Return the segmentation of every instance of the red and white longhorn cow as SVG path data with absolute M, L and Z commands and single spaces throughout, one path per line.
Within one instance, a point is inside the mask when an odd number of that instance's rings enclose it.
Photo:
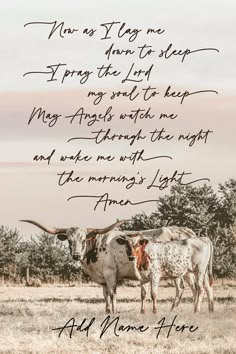
M 146 238 L 139 240 L 134 244 L 132 242 L 129 237 L 125 237 L 125 242 L 129 247 L 131 253 L 134 258 L 134 265 L 138 274 L 142 282 L 151 282 L 151 295 L 153 302 L 153 312 L 156 313 L 156 301 L 158 284 L 161 278 L 170 278 L 174 279 L 183 277 L 190 272 L 194 273 L 197 287 L 196 290 L 196 297 L 194 305 L 194 312 L 199 312 L 201 303 L 204 293 L 204 288 L 207 294 L 209 306 L 209 311 L 213 313 L 213 291 L 212 287 L 213 283 L 212 265 L 213 251 L 213 246 L 210 240 L 206 237 L 196 238 L 198 237 L 162 243 L 153 242 Z M 124 242 L 124 238 L 122 237 L 119 242 Z

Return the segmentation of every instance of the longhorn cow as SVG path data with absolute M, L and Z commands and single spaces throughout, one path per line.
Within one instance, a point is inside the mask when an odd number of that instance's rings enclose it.
M 213 313 L 213 291 L 212 287 L 213 283 L 212 265 L 213 249 L 213 245 L 209 238 L 205 237 L 197 238 L 198 237 L 182 240 L 160 243 L 151 241 L 147 238 L 139 239 L 134 245 L 128 237 L 122 237 L 116 241 L 124 243 L 125 244 L 133 258 L 135 269 L 142 282 L 151 282 L 151 295 L 153 303 L 153 312 L 156 313 L 156 304 L 157 288 L 161 278 L 178 278 L 183 277 L 189 272 L 193 272 L 195 276 L 197 288 L 196 289 L 196 296 L 194 306 L 194 313 L 199 311 L 205 288 L 207 294 L 209 307 L 209 311 Z

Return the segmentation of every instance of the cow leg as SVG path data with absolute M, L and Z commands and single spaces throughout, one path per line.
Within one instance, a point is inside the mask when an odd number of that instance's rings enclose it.
M 198 272 L 200 273 L 196 274 L 197 290 L 197 294 L 195 302 L 194 311 L 195 313 L 200 311 L 200 308 L 201 304 L 204 294 L 203 282 L 204 278 L 204 273 L 200 272 L 202 273 Z
M 116 287 L 117 289 L 116 285 L 114 285 L 112 294 L 110 295 L 112 304 L 112 312 L 115 313 L 117 312 L 116 307 L 117 302 L 116 302 L 117 300 Z
M 193 302 L 195 302 L 197 294 L 196 286 L 196 282 L 195 275 L 193 273 L 189 272 L 187 272 L 184 276 L 184 280 L 186 281 L 190 288 L 192 292 L 193 296 Z
M 109 277 L 106 281 L 108 294 L 110 296 L 112 308 L 112 313 L 115 313 L 116 311 L 116 280 L 114 276 L 114 278 L 110 276 Z
M 153 313 L 156 313 L 157 312 L 156 305 L 157 291 L 160 278 L 159 274 L 155 274 L 155 276 L 152 275 L 151 278 L 151 296 L 153 304 Z
M 145 314 L 146 310 L 145 308 L 146 302 L 147 288 L 148 284 L 142 284 L 141 282 L 141 313 L 144 314 Z
M 208 299 L 208 304 L 209 312 L 214 312 L 214 308 L 213 295 L 213 290 L 209 283 L 209 280 L 208 273 L 206 273 L 204 278 L 204 282 L 203 285 L 207 295 Z
M 176 307 L 178 306 L 181 300 L 184 290 L 184 286 L 183 279 L 181 278 L 177 278 L 173 281 L 175 282 L 176 292 L 175 298 L 172 304 L 171 311 Z
M 184 285 L 183 280 L 182 278 L 178 278 L 175 280 L 176 292 L 176 296 L 171 309 L 172 310 L 179 305 L 180 302 L 184 291 Z M 196 292 L 197 294 L 196 287 L 196 282 L 195 277 L 193 273 L 187 272 L 183 277 L 189 286 L 192 292 L 193 296 L 193 302 L 195 302 L 196 298 Z
M 110 313 L 111 312 L 110 305 L 110 298 L 107 287 L 106 285 L 103 285 L 103 293 L 106 304 L 106 310 L 105 308 L 106 313 Z

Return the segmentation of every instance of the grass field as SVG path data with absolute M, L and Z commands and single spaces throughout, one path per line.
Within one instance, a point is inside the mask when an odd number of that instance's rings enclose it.
M 171 301 L 176 290 L 171 287 L 160 287 L 158 299 L 158 312 L 155 316 L 151 311 L 151 303 L 147 302 L 147 312 L 144 316 L 140 314 L 140 292 L 139 287 L 132 287 L 122 286 L 118 288 L 118 313 L 110 318 L 113 319 L 119 317 L 118 323 L 115 331 L 115 323 L 111 324 L 100 338 L 104 325 L 100 326 L 107 316 L 104 312 L 105 307 L 101 287 L 92 284 L 88 285 L 80 285 L 72 287 L 66 286 L 45 286 L 38 288 L 33 288 L 6 286 L 0 287 L 0 353 L 7 353 L 94 353 L 147 353 L 174 353 L 198 354 L 209 353 L 236 353 L 236 284 L 230 283 L 223 286 L 217 283 L 214 289 L 215 301 L 215 314 L 209 315 L 205 298 L 203 303 L 201 311 L 198 315 L 193 314 L 190 291 L 186 288 L 182 303 L 176 311 L 170 312 Z M 188 328 L 181 332 L 172 327 L 168 339 L 167 335 L 170 327 L 161 329 L 158 338 L 156 338 L 158 331 L 155 327 L 161 327 L 159 321 L 165 317 L 165 324 L 170 325 L 177 314 L 175 324 L 180 326 L 185 325 L 193 325 L 192 330 L 197 326 L 197 330 L 190 333 Z M 76 332 L 75 328 L 70 339 L 70 329 L 64 329 L 59 339 L 59 330 L 51 330 L 54 328 L 63 327 L 71 318 L 75 318 L 75 324 L 79 326 L 86 317 L 86 322 Z M 127 325 L 139 327 L 142 325 L 147 328 L 145 332 L 138 330 L 123 331 L 118 328 Z M 82 331 L 90 322 L 94 316 L 95 320 L 87 330 Z

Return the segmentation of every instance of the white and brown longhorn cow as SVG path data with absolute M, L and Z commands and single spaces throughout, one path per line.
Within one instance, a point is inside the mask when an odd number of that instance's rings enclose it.
M 213 251 L 213 246 L 211 242 L 207 237 L 195 238 L 191 238 L 183 240 L 162 243 L 154 242 L 144 238 L 138 241 L 134 244 L 128 237 L 125 237 L 125 241 L 131 250 L 131 253 L 134 258 L 134 265 L 138 274 L 143 282 L 151 282 L 151 295 L 153 303 L 153 312 L 156 313 L 156 301 L 158 284 L 161 278 L 170 278 L 174 279 L 183 277 L 189 272 L 194 273 L 197 287 L 196 290 L 197 293 L 194 305 L 194 312 L 199 312 L 201 303 L 204 293 L 204 288 L 207 294 L 209 307 L 209 311 L 213 313 L 213 291 L 212 287 L 213 283 L 212 265 Z M 124 242 L 123 236 L 120 241 Z
M 145 237 L 150 240 L 170 241 L 170 240 L 190 238 L 196 236 L 192 231 L 186 228 L 172 227 L 164 227 L 156 230 L 134 231 L 125 231 L 113 230 L 125 221 L 119 221 L 103 229 L 85 228 L 78 227 L 62 228 L 49 228 L 42 225 L 35 221 L 29 220 L 20 220 L 30 223 L 51 234 L 57 235 L 58 239 L 62 241 L 68 240 L 71 256 L 75 261 L 79 261 L 85 273 L 89 275 L 93 281 L 103 286 L 103 292 L 106 303 L 106 311 L 110 313 L 110 299 L 112 304 L 112 311 L 116 312 L 116 289 L 118 280 L 128 279 L 141 281 L 141 295 L 142 305 L 141 312 L 145 311 L 144 306 L 144 302 L 146 298 L 146 290 L 144 284 L 141 280 L 140 275 L 132 261 L 131 249 L 129 243 L 123 242 L 125 236 L 129 236 L 129 239 L 135 239 L 136 241 L 140 238 Z M 180 300 L 183 290 L 181 290 L 181 279 L 176 279 L 176 298 L 172 307 L 177 305 L 176 299 Z M 195 278 L 186 275 L 186 279 L 192 290 L 194 296 L 195 286 Z
M 62 241 L 68 240 L 71 255 L 74 261 L 79 261 L 84 272 L 95 282 L 103 286 L 103 292 L 106 303 L 106 312 L 110 312 L 110 299 L 112 306 L 112 312 L 116 312 L 116 289 L 118 280 L 127 279 L 138 280 L 133 263 L 129 260 L 126 247 L 116 242 L 112 243 L 111 241 L 118 236 L 122 235 L 122 231 L 114 230 L 116 228 L 120 226 L 124 221 L 119 221 L 104 229 L 84 228 L 79 227 L 61 228 L 48 228 L 35 221 L 29 220 L 21 220 L 21 221 L 30 223 L 51 234 L 57 235 L 58 239 Z M 124 235 L 129 234 L 131 237 L 131 232 L 124 233 Z

